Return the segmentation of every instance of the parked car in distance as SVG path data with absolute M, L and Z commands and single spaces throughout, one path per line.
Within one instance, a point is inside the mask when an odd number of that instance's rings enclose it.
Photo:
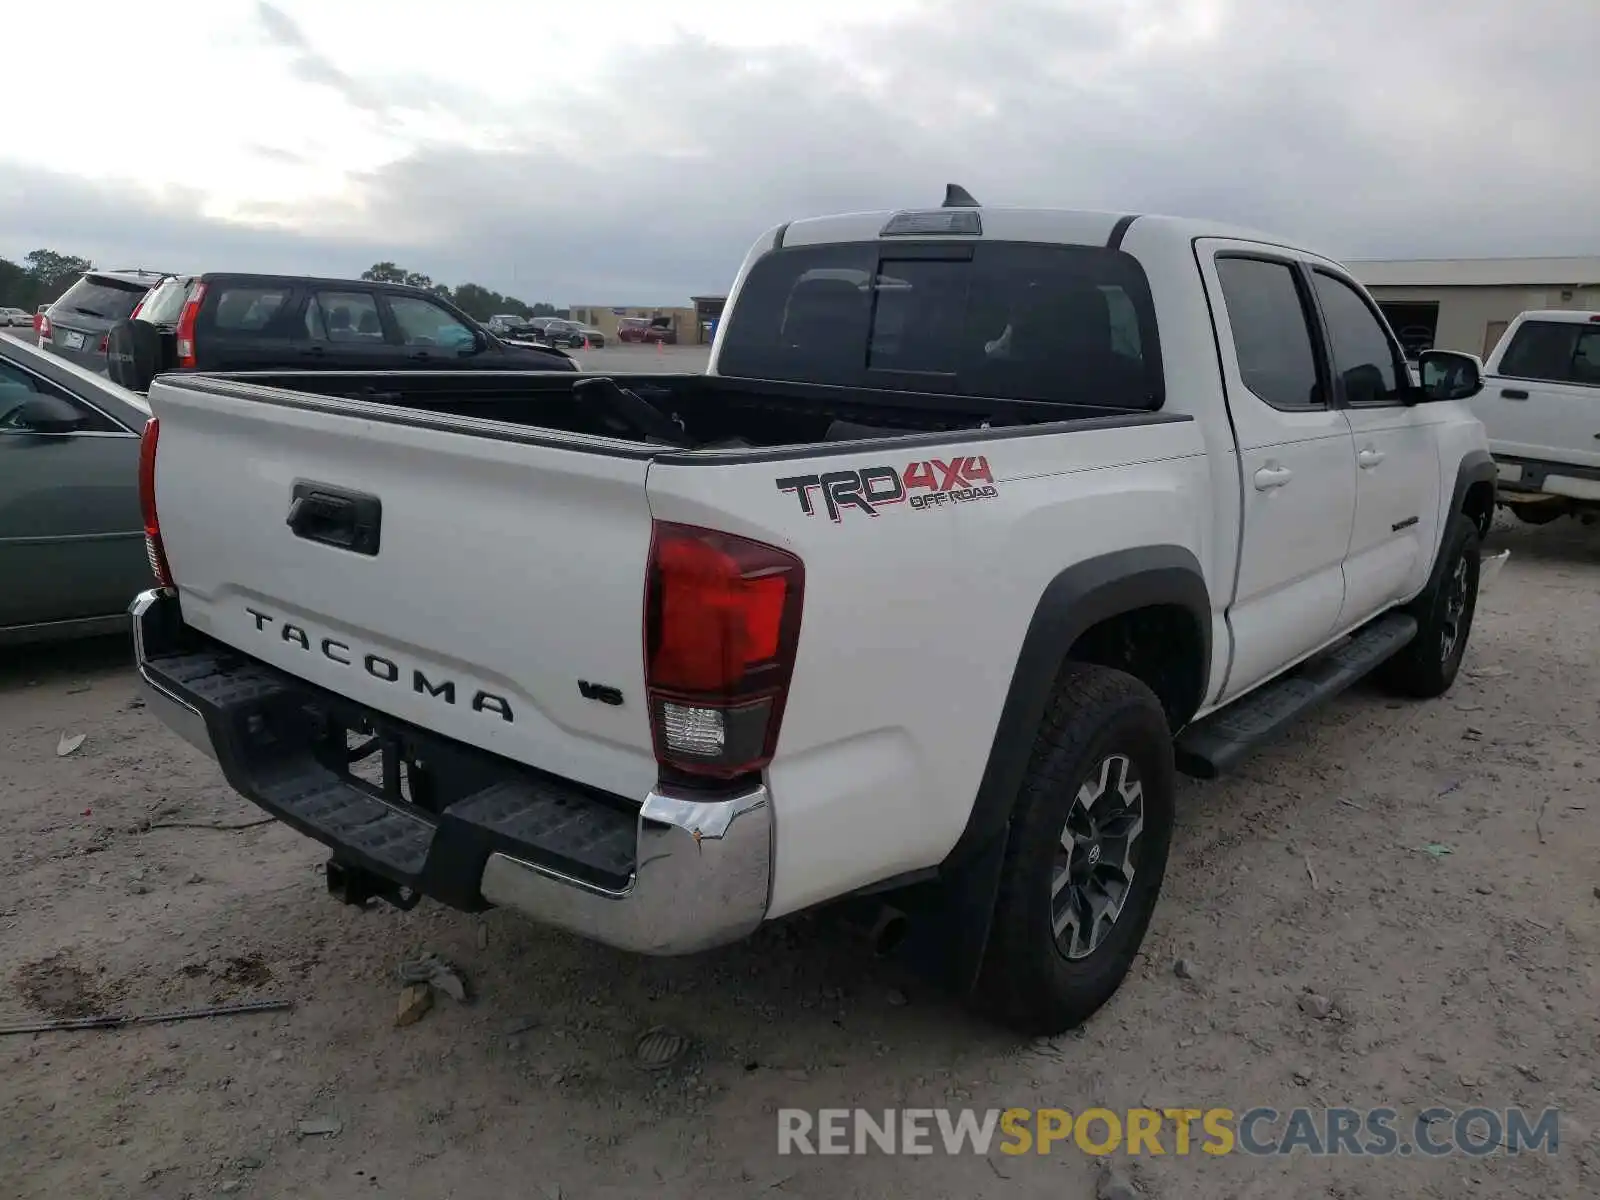
M 677 342 L 676 331 L 669 317 L 646 318 L 640 317 L 622 317 L 618 323 L 618 341 L 624 343 L 639 343 L 646 344 L 655 343 L 671 345 Z
M 530 340 L 534 337 L 535 329 L 529 318 L 513 314 L 498 314 L 493 316 L 485 323 L 487 328 L 498 336 L 513 340 Z
M 532 318 L 527 322 L 528 336 L 532 341 L 543 341 L 546 330 L 550 324 L 560 319 L 553 316 L 541 316 Z
M 163 586 L 135 602 L 136 648 L 151 710 L 218 761 L 233 788 L 332 851 L 326 879 L 341 899 L 503 906 L 625 950 L 679 955 L 743 938 L 768 920 L 846 898 L 984 1008 L 1031 1035 L 1081 1023 L 1113 994 L 1137 957 L 1159 895 L 1175 825 L 1176 771 L 1213 777 L 1366 675 L 1412 700 L 1441 696 L 1454 683 L 1470 638 L 1496 485 L 1483 427 L 1464 404 L 1483 384 L 1472 356 L 1426 350 L 1413 388 L 1398 341 L 1366 290 L 1337 262 L 1269 235 L 1154 215 L 962 206 L 817 218 L 767 230 L 739 269 L 706 373 L 486 375 L 443 391 L 437 373 L 371 378 L 164 376 L 151 388 L 151 554 Z M 1359 744 L 1324 740 L 1329 773 L 1359 765 Z M 1181 858 L 1215 877 L 1240 866 L 1209 847 Z M 1426 753 L 1420 721 L 1397 712 L 1385 726 Z M 381 746 L 383 789 L 354 776 L 355 763 Z
M 367 281 L 235 273 L 211 273 L 166 278 L 134 315 L 112 329 L 107 357 L 112 379 L 131 390 L 143 392 L 157 373 L 175 370 L 229 371 L 298 368 L 313 370 L 574 370 L 573 360 L 555 350 L 504 341 L 447 300 L 425 289 Z
M 113 326 L 129 317 L 148 293 L 166 277 L 166 273 L 141 270 L 117 271 L 90 270 L 50 306 L 39 330 L 39 345 L 48 351 L 88 369 L 104 373 L 106 367 L 107 335 Z
M 1485 427 L 1498 471 L 1498 500 L 1521 521 L 1542 525 L 1569 513 L 1591 521 L 1600 511 L 1600 313 L 1563 310 L 1522 312 L 1506 329 L 1486 364 L 1484 389 L 1469 404 Z
M 25 310 L 13 307 L 0 308 L 0 325 L 8 327 L 22 327 L 30 325 L 33 319 Z
M 126 631 L 126 606 L 152 582 L 138 497 L 140 434 L 150 413 L 144 402 L 96 373 L 12 338 L 0 338 L 0 645 Z
M 541 340 L 553 347 L 562 347 L 575 349 L 584 348 L 588 340 L 585 327 L 578 323 L 563 319 L 552 319 L 543 328 Z

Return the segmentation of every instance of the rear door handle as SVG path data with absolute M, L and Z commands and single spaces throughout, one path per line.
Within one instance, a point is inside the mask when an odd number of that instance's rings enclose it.
M 1504 398 L 1512 400 L 1524 401 L 1529 398 L 1529 394 L 1526 390 L 1514 389 L 1502 389 L 1500 394 Z
M 1363 469 L 1371 469 L 1377 466 L 1384 460 L 1385 456 L 1382 452 L 1372 447 L 1361 449 L 1357 456 L 1358 465 Z
M 1261 468 L 1254 474 L 1254 486 L 1259 491 L 1267 491 L 1282 487 L 1289 483 L 1293 476 L 1293 472 L 1288 468 L 1275 465 L 1270 465 Z

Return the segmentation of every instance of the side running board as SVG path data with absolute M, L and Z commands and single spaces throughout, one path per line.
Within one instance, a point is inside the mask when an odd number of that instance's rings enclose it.
M 1417 620 L 1408 614 L 1390 613 L 1369 624 L 1341 644 L 1184 730 L 1176 741 L 1176 766 L 1184 773 L 1204 779 L 1217 778 L 1311 710 L 1347 689 L 1404 647 L 1417 635 Z

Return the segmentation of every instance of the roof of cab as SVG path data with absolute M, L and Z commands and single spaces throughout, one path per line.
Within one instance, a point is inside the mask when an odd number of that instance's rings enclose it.
M 1125 233 L 1137 230 L 1141 236 L 1157 233 L 1186 244 L 1198 237 L 1226 238 L 1293 248 L 1328 258 L 1300 242 L 1279 235 L 1204 219 L 1073 209 L 984 207 L 963 210 L 978 212 L 982 225 L 981 239 L 1081 245 L 1109 244 L 1120 225 Z M 795 220 L 781 230 L 783 247 L 854 241 L 877 240 L 888 221 L 899 212 L 936 212 L 938 207 L 916 208 L 853 213 Z M 959 238 L 966 235 L 940 235 Z
M 1600 323 L 1600 312 L 1581 310 L 1529 310 L 1520 314 L 1520 319 L 1525 322 L 1532 321 L 1580 324 L 1591 323 Z

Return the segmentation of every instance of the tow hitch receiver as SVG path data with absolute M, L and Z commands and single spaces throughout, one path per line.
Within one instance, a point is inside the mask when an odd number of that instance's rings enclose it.
M 327 886 L 330 894 L 344 903 L 364 908 L 376 897 L 403 911 L 414 908 L 421 897 L 421 893 L 333 856 L 328 861 L 325 869 Z

